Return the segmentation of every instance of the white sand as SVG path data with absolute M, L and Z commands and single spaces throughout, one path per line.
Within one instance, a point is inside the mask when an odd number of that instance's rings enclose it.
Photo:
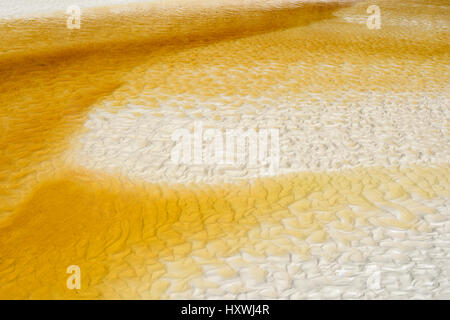
M 194 109 L 183 111 L 186 117 L 180 118 L 172 104 L 192 99 L 192 95 L 179 95 L 160 103 L 157 111 L 144 104 L 126 103 L 116 114 L 105 109 L 113 99 L 106 98 L 96 105 L 85 124 L 85 131 L 74 137 L 74 146 L 65 156 L 68 163 L 101 172 L 114 173 L 118 172 L 128 177 L 151 182 L 185 183 L 190 182 L 217 183 L 223 181 L 231 182 L 259 177 L 259 168 L 246 165 L 235 167 L 216 165 L 178 165 L 170 162 L 170 153 L 174 145 L 170 138 L 172 131 L 182 128 L 192 128 L 194 121 L 201 120 L 204 126 L 219 128 L 278 128 L 280 132 L 280 168 L 275 174 L 304 171 L 325 171 L 377 166 L 390 167 L 395 166 L 406 167 L 416 164 L 430 167 L 450 160 L 450 138 L 448 134 L 449 100 L 446 94 L 424 88 L 423 92 L 398 92 L 346 91 L 321 93 L 303 92 L 302 96 L 279 96 L 276 101 L 262 101 L 240 96 L 226 96 L 230 103 L 239 100 L 244 103 L 240 108 L 230 109 L 229 104 L 212 98 L 207 101 L 194 101 Z M 224 262 L 238 270 L 236 275 L 227 279 L 220 278 L 207 264 L 202 265 L 202 276 L 192 280 L 186 291 L 176 293 L 166 292 L 173 298 L 247 298 L 251 299 L 268 298 L 404 298 L 409 299 L 432 298 L 450 298 L 450 251 L 450 204 L 448 198 L 436 198 L 431 200 L 413 199 L 421 205 L 435 209 L 437 213 L 423 217 L 417 230 L 400 230 L 390 226 L 357 226 L 351 235 L 357 239 L 348 246 L 341 245 L 333 237 L 334 230 L 330 226 L 330 240 L 317 244 L 309 243 L 311 258 L 307 261 L 294 254 L 258 258 L 244 253 L 224 258 Z M 68 3 L 93 6 L 124 3 L 128 1 L 2 1 L 2 17 L 16 17 L 51 11 L 64 10 Z M 135 101 L 158 92 L 141 89 L 135 95 Z M 304 66 L 301 61 L 290 66 L 299 74 Z M 396 210 L 380 208 L 380 216 L 394 214 Z M 283 243 L 283 239 L 273 236 L 269 242 L 273 244 Z M 306 240 L 289 239 L 296 246 L 302 246 Z M 312 100 L 321 101 L 334 96 L 333 103 L 317 103 Z M 164 279 L 175 282 L 175 274 L 166 274 Z M 261 225 L 258 231 L 278 227 Z M 219 285 L 216 289 L 207 286 L 207 281 Z M 398 200 L 399 204 L 408 207 L 407 201 Z M 351 102 L 340 98 L 352 96 Z
M 0 0 L 0 18 L 14 18 L 35 17 L 41 15 L 48 15 L 59 12 L 65 12 L 69 6 L 76 5 L 82 8 L 90 8 L 111 5 L 117 5 L 131 3 L 139 3 L 159 1 L 165 1 L 163 0 L 16 0 L 12 1 L 8 0 Z
M 106 111 L 110 101 L 106 98 L 90 115 L 85 124 L 86 131 L 79 136 L 73 150 L 66 156 L 74 165 L 109 173 L 120 173 L 126 176 L 150 182 L 188 183 L 193 181 L 205 183 L 232 182 L 260 177 L 258 167 L 247 165 L 236 167 L 220 165 L 178 165 L 170 162 L 170 153 L 175 144 L 171 140 L 171 132 L 181 128 L 192 129 L 195 121 L 201 120 L 204 127 L 227 129 L 279 128 L 280 132 L 280 168 L 275 174 L 304 171 L 332 171 L 362 167 L 408 167 L 412 165 L 432 166 L 447 163 L 450 158 L 450 138 L 448 134 L 449 100 L 446 94 L 425 90 L 421 92 L 395 92 L 349 91 L 316 93 L 303 91 L 302 96 L 279 96 L 276 101 L 261 100 L 238 96 L 228 96 L 229 104 L 212 98 L 206 101 L 194 101 L 192 110 L 183 110 L 184 118 L 179 117 L 177 102 L 192 100 L 192 96 L 182 94 L 162 102 L 157 110 L 148 108 L 145 104 L 129 103 L 116 113 Z M 446 197 L 429 200 L 415 198 L 416 203 L 435 210 L 432 216 L 421 216 L 418 230 L 403 230 L 390 226 L 369 225 L 359 226 L 346 234 L 354 239 L 351 245 L 344 245 L 336 239 L 332 225 L 327 230 L 331 236 L 325 243 L 308 243 L 312 257 L 306 260 L 294 253 L 278 256 L 256 257 L 245 253 L 245 244 L 240 254 L 222 259 L 224 263 L 238 271 L 234 276 L 225 278 L 218 275 L 216 266 L 201 265 L 202 273 L 191 280 L 187 290 L 180 292 L 166 292 L 172 298 L 227 299 L 347 299 L 358 298 L 411 299 L 450 298 L 449 223 L 450 203 Z M 306 241 L 284 236 L 272 236 L 268 242 L 289 252 L 292 246 L 301 247 Z M 172 282 L 179 277 L 173 262 L 166 262 L 168 272 L 162 279 Z M 134 101 L 150 96 L 156 92 L 143 89 L 137 93 Z M 381 206 L 377 218 L 388 217 L 396 212 Z M 269 232 L 276 229 L 278 225 L 261 225 L 257 232 Z M 406 208 L 411 206 L 411 200 L 392 201 Z M 297 65 L 289 65 L 300 74 L 304 67 L 300 60 Z M 243 105 L 237 109 L 228 107 L 238 99 Z M 331 102 L 314 103 L 330 97 L 334 97 Z M 258 69 L 250 69 L 248 73 L 259 73 Z M 351 95 L 351 102 L 344 100 Z
M 280 168 L 275 174 L 303 171 L 324 171 L 372 166 L 407 166 L 413 164 L 429 166 L 442 163 L 450 158 L 450 139 L 445 130 L 450 116 L 449 99 L 435 95 L 406 92 L 400 94 L 381 96 L 370 92 L 353 94 L 358 97 L 359 104 L 350 106 L 338 100 L 331 105 L 317 104 L 306 101 L 299 103 L 299 98 L 280 98 L 275 105 L 266 105 L 255 113 L 258 102 L 247 101 L 248 105 L 237 111 L 226 105 L 217 104 L 214 112 L 207 107 L 211 102 L 197 104 L 196 108 L 188 111 L 191 115 L 200 113 L 203 126 L 222 129 L 237 128 L 247 129 L 262 128 L 280 128 Z M 70 156 L 74 163 L 90 169 L 110 172 L 119 172 L 126 176 L 152 182 L 186 183 L 191 181 L 211 183 L 236 181 L 260 176 L 260 167 L 246 164 L 240 166 L 220 165 L 179 165 L 171 161 L 170 153 L 175 144 L 171 139 L 172 131 L 182 128 L 194 129 L 195 116 L 180 119 L 172 107 L 160 107 L 165 111 L 163 118 L 153 116 L 154 110 L 142 106 L 130 105 L 115 114 L 98 108 L 91 113 L 85 125 L 88 130 L 80 139 L 80 143 Z M 213 120 L 213 116 L 219 114 L 224 118 L 219 121 Z M 348 92 L 340 92 L 335 97 L 348 95 Z M 237 112 L 242 115 L 241 119 L 235 117 Z M 409 102 L 415 99 L 414 106 Z M 136 111 L 143 115 L 137 117 Z

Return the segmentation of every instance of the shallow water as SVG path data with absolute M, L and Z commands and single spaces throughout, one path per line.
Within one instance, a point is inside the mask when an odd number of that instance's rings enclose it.
M 372 31 L 365 26 L 367 2 L 310 4 L 298 7 L 210 9 L 199 10 L 198 6 L 166 12 L 155 4 L 114 15 L 109 8 L 87 10 L 80 30 L 67 30 L 64 15 L 30 20 L 1 20 L 0 83 L 1 148 L 0 163 L 2 231 L 0 235 L 0 298 L 220 298 L 444 298 L 449 296 L 450 255 L 448 97 L 448 7 L 444 1 L 378 1 L 382 14 L 382 29 Z M 195 120 L 215 128 L 264 126 L 280 128 L 281 168 L 274 176 L 262 177 L 250 166 L 232 168 L 172 165 L 168 159 L 171 147 L 170 132 L 180 127 L 191 128 Z M 82 290 L 68 290 L 66 283 L 68 265 L 79 265 L 82 272 Z M 383 272 L 379 290 L 368 285 L 372 267 Z

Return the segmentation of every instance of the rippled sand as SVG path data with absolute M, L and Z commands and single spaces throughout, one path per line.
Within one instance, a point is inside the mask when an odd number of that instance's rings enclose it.
M 371 30 L 366 27 L 367 7 L 375 2 L 315 2 L 273 1 L 267 6 L 256 0 L 241 6 L 230 0 L 208 3 L 194 0 L 85 9 L 80 29 L 67 30 L 65 15 L 58 14 L 26 19 L 0 19 L 2 46 L 0 50 L 0 149 L 0 298 L 345 298 L 450 298 L 449 107 L 449 7 L 446 1 L 375 1 L 381 10 L 382 29 Z M 196 120 L 211 128 L 278 128 L 280 133 L 280 169 L 272 175 L 263 177 L 255 166 L 177 165 L 170 162 L 171 132 L 180 128 L 192 129 Z M 66 286 L 68 265 L 81 266 L 82 289 L 70 291 Z

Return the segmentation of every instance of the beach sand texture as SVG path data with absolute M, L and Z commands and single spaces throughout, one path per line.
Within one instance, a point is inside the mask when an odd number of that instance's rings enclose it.
M 82 8 L 81 29 L 66 28 L 67 15 L 60 2 L 55 12 L 41 12 L 32 8 L 22 11 L 11 6 L 0 19 L 0 212 L 0 299 L 170 299 L 192 298 L 207 299 L 450 298 L 450 225 L 449 52 L 449 1 L 282 1 L 187 0 L 126 4 L 98 1 L 100 7 Z M 280 164 L 275 173 L 264 175 L 255 165 L 177 164 L 170 161 L 173 131 L 182 128 L 192 130 L 199 121 L 206 128 L 276 128 L 279 132 Z M 81 290 L 69 290 L 66 285 L 69 265 L 79 265 L 82 275 Z M 368 6 L 377 4 L 381 11 L 381 29 L 367 28 Z

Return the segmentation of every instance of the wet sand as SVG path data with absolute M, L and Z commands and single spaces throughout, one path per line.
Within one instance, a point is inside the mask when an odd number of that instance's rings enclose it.
M 382 14 L 382 29 L 370 31 L 365 25 L 367 2 L 288 5 L 239 7 L 226 0 L 224 6 L 200 8 L 201 2 L 189 7 L 162 8 L 157 4 L 108 8 L 87 9 L 80 30 L 67 30 L 64 16 L 0 21 L 3 48 L 0 54 L 1 149 L 0 164 L 0 213 L 1 217 L 0 250 L 0 298 L 363 298 L 441 298 L 449 296 L 449 137 L 448 5 L 443 1 L 378 1 Z M 181 127 L 192 129 L 195 120 L 218 129 L 233 127 L 274 127 L 280 130 L 281 168 L 274 176 L 262 177 L 253 167 L 179 166 L 170 163 L 171 132 Z M 71 291 L 66 288 L 66 266 L 79 265 L 82 271 L 82 290 Z M 372 267 L 385 273 L 379 290 L 368 287 Z

